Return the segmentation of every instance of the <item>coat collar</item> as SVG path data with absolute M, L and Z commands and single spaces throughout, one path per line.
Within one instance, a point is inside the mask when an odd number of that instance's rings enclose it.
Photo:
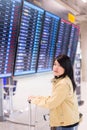
M 61 77 L 57 79 L 55 78 L 54 77 L 51 81 L 52 83 L 56 83 L 60 81 L 60 80 L 64 78 Z M 68 76 L 65 76 L 66 79 Z
M 51 81 L 52 83 L 56 83 L 62 79 L 63 78 L 59 78 L 57 79 L 53 78 Z

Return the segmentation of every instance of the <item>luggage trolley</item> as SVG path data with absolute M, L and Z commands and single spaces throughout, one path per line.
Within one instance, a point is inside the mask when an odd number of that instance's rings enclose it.
M 36 130 L 37 120 L 36 116 L 38 115 L 36 115 L 37 111 L 37 106 L 35 106 L 35 113 L 34 120 L 34 124 L 32 124 L 32 118 L 33 120 L 32 115 L 32 110 L 31 105 L 32 105 L 30 100 L 28 101 L 29 105 L 29 130 Z
M 3 80 L 3 88 L 4 100 L 6 100 L 7 106 L 5 109 L 7 109 L 5 111 L 6 113 L 5 114 L 9 116 L 10 116 L 10 115 L 13 111 L 13 97 L 16 93 L 17 82 L 15 79 L 14 81 L 12 77 L 6 78 L 8 77 L 4 77 Z
M 29 125 L 28 130 L 41 130 L 39 128 L 39 122 L 40 123 L 37 118 L 39 116 L 38 113 L 38 108 L 37 107 L 39 106 L 35 105 L 35 106 L 34 110 L 35 108 L 33 115 L 32 112 L 32 108 L 31 104 L 32 106 L 31 101 L 28 101 L 29 105 Z M 41 122 L 42 124 L 40 124 L 41 125 L 43 125 L 43 123 L 45 124 L 46 122 L 47 124 L 47 122 L 49 119 L 48 120 L 49 114 L 44 114 L 42 115 L 43 117 L 42 118 L 44 122 Z M 49 128 L 46 130 L 51 130 Z M 32 118 L 32 116 L 33 116 L 33 117 Z M 32 122 L 33 122 L 33 123 L 32 124 Z M 49 124 L 50 123 L 48 123 L 48 124 Z

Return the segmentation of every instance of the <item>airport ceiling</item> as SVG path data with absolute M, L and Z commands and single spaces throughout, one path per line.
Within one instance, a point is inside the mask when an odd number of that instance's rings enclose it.
M 78 24 L 82 22 L 87 21 L 87 1 L 86 3 L 87 0 L 28 0 L 29 1 L 44 8 L 44 9 L 49 11 L 51 12 L 55 12 L 55 14 L 56 14 L 62 18 L 67 19 L 68 13 L 70 13 L 74 15 L 75 17 L 75 23 Z M 82 1 L 86 1 L 84 2 Z
M 56 1 L 65 7 L 66 7 L 66 9 L 70 11 L 75 17 L 76 18 L 76 22 L 79 23 L 85 21 L 87 21 L 87 0 L 56 0 Z

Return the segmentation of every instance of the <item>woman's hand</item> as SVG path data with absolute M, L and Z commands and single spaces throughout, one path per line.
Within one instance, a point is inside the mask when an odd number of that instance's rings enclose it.
M 39 100 L 40 98 L 40 96 L 29 96 L 28 99 L 29 103 L 33 102 L 32 101 L 32 100 L 37 99 Z
M 28 100 L 32 100 L 37 97 L 35 96 L 30 96 L 29 95 Z
M 30 96 L 29 95 L 28 100 L 30 104 L 32 100 L 35 99 L 35 96 Z

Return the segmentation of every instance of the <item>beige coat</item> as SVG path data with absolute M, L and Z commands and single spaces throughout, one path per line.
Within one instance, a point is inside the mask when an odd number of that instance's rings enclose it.
M 36 104 L 43 107 L 48 108 L 50 111 L 50 126 L 64 126 L 73 124 L 79 122 L 79 118 L 78 105 L 76 95 L 73 91 L 72 85 L 71 81 L 67 75 L 65 78 L 53 79 L 52 81 L 53 85 L 52 90 L 52 95 L 47 97 L 40 96 L 35 98 L 35 99 L 32 100 L 32 103 Z

